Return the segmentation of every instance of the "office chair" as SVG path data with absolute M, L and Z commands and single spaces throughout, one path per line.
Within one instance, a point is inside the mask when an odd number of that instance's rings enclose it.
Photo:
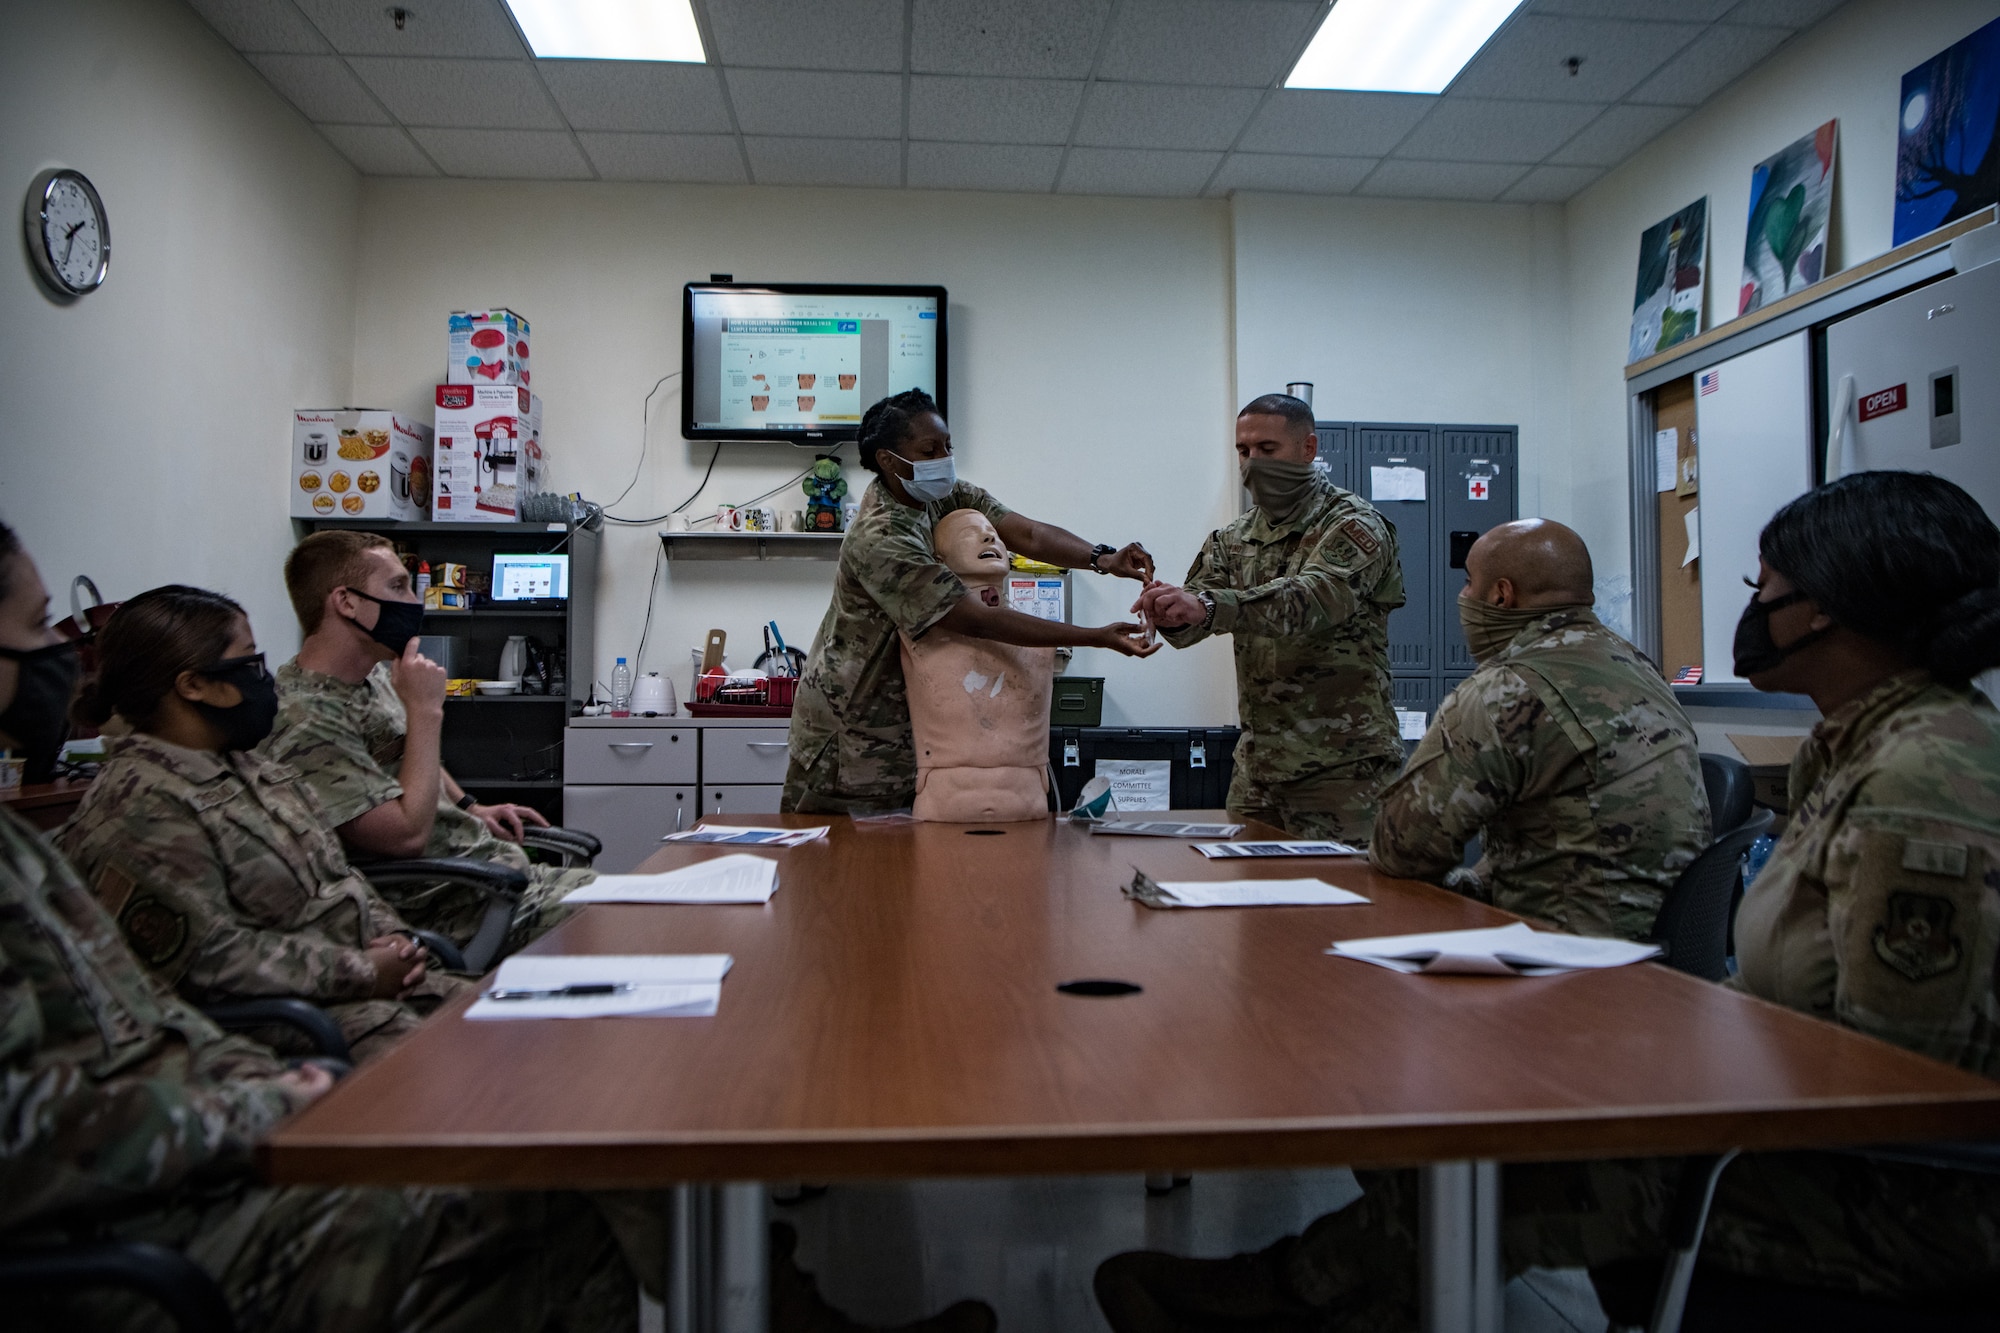
M 529 883 L 526 872 L 500 864 L 453 857 L 370 862 L 355 866 L 376 888 L 399 884 L 455 883 L 475 888 L 487 898 L 485 911 L 473 937 L 462 946 L 434 932 L 414 930 L 410 932 L 446 970 L 477 975 L 486 972 L 496 961 L 512 925 L 513 915 Z
M 1676 969 L 1713 981 L 1725 980 L 1730 949 L 1730 923 L 1740 880 L 1742 859 L 1752 843 L 1770 829 L 1774 817 L 1769 810 L 1760 810 L 1716 839 L 1682 873 L 1666 895 L 1648 939 L 1664 948 L 1662 961 Z M 1705 770 L 1709 756 L 1702 756 Z
M 218 1286 L 205 1270 L 178 1252 L 149 1242 L 95 1242 L 27 1247 L 0 1251 L 0 1293 L 11 1307 L 34 1295 L 111 1286 L 140 1295 L 164 1310 L 181 1333 L 236 1333 L 234 1317 Z
M 305 1000 L 293 997 L 267 997 L 205 1006 L 201 1012 L 224 1031 L 253 1031 L 274 1026 L 290 1027 L 304 1036 L 320 1054 L 315 1060 L 339 1077 L 352 1069 L 352 1055 L 340 1027 L 327 1012 Z
M 523 829 L 522 846 L 532 854 L 541 853 L 563 868 L 588 867 L 602 850 L 602 841 L 588 832 L 561 827 L 528 826 Z
M 1749 819 L 1754 805 L 1754 784 L 1747 764 L 1735 758 L 1709 753 L 1700 753 L 1699 758 L 1711 816 L 1711 829 L 1719 831 L 1734 830 Z

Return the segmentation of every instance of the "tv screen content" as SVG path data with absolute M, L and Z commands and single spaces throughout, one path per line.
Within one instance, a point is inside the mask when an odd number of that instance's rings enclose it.
M 565 554 L 502 554 L 494 555 L 491 589 L 494 601 L 516 601 L 568 598 L 569 555 Z
M 916 387 L 932 395 L 944 408 L 946 395 L 946 292 L 935 286 L 881 287 L 815 285 L 691 283 L 685 287 L 683 319 L 683 435 L 691 439 L 783 439 L 802 444 L 853 439 L 866 409 L 884 397 Z

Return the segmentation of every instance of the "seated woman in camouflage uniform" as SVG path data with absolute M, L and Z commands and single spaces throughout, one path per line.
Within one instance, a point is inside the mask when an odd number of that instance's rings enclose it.
M 250 753 L 269 732 L 276 709 L 276 691 L 241 607 L 219 593 L 168 585 L 124 602 L 101 634 L 99 675 L 78 703 L 79 716 L 97 725 L 119 718 L 103 769 L 58 843 L 118 923 L 136 954 L 189 1001 L 199 1004 L 266 996 L 296 996 L 328 1007 L 362 1061 L 386 1048 L 465 982 L 432 972 L 395 912 L 350 865 L 295 771 Z
M 1735 670 L 1760 690 L 1808 694 L 1823 716 L 1792 765 L 1786 832 L 1740 905 L 1735 927 L 1742 989 L 1992 1077 L 2000 1077 L 2000 713 L 1971 679 L 2000 665 L 2000 530 L 1966 491 L 1934 475 L 1877 471 L 1849 476 L 1795 499 L 1776 514 L 1760 536 L 1761 573 L 1735 636 Z M 1990 1312 L 2000 1292 L 2000 1178 L 1834 1153 L 1746 1154 L 1721 1173 L 1699 1262 L 1753 1277 L 1919 1305 Z M 1417 1270 L 1414 1173 L 1363 1172 L 1361 1201 L 1258 1254 L 1208 1262 L 1140 1252 L 1109 1259 L 1096 1274 L 1100 1301 L 1118 1333 L 1195 1329 L 1413 1328 Z M 1507 1166 L 1502 1183 L 1507 1267 L 1608 1267 L 1657 1257 L 1681 1166 L 1675 1159 Z

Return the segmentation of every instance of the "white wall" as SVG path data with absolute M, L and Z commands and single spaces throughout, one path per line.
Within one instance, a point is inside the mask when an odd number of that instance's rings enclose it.
M 951 290 L 951 421 L 962 474 L 1023 511 L 1106 543 L 1143 540 L 1175 577 L 1231 503 L 1228 205 L 1219 202 L 1124 200 L 1009 195 L 679 186 L 373 181 L 363 182 L 354 333 L 355 399 L 371 405 L 426 412 L 443 362 L 446 314 L 456 308 L 506 304 L 530 318 L 554 484 L 605 501 L 623 491 L 640 457 L 640 402 L 658 378 L 678 367 L 681 284 L 723 271 L 745 280 L 937 282 Z M 681 562 L 665 566 L 645 666 L 672 671 L 685 694 L 689 649 L 711 625 L 729 632 L 733 665 L 748 665 L 761 622 L 774 616 L 790 639 L 809 644 L 830 590 L 833 562 Z M 1227 651 L 1165 652 L 1143 663 L 1083 650 L 1071 674 L 1107 676 L 1107 723 L 1225 724 L 1235 715 Z M 655 527 L 609 530 L 600 599 L 599 662 L 637 650 L 658 543 Z M 639 481 L 616 514 L 664 514 L 694 489 L 714 447 L 679 439 L 677 385 L 660 392 Z M 782 445 L 730 445 L 693 512 L 758 494 L 809 463 L 812 454 Z M 1099 624 L 1124 614 L 1137 585 L 1083 574 L 1078 580 L 1078 620 Z M 849 483 L 858 491 L 867 474 L 849 462 Z M 779 504 L 804 505 L 795 488 Z
M 246 603 L 264 647 L 288 656 L 298 640 L 278 565 L 291 542 L 283 452 L 293 405 L 343 401 L 351 378 L 356 175 L 249 67 L 182 5 L 146 0 L 71 0 L 64 4 L 11 1 L 0 8 L 0 178 L 20 192 L 41 167 L 66 164 L 89 175 L 105 201 L 113 250 L 105 286 L 75 304 L 60 304 L 46 295 L 18 238 L 0 281 L 0 404 L 0 515 L 20 532 L 65 609 L 68 578 L 89 571 L 109 598 L 172 580 L 224 589 Z
M 1840 119 L 1829 270 L 1849 268 L 1891 248 L 1897 114 L 1903 73 L 2000 15 L 1994 0 L 1853 0 L 1570 202 L 1566 209 L 1574 387 L 1570 473 L 1574 506 L 1600 520 L 1586 530 L 1602 569 L 1616 546 L 1618 564 L 1629 565 L 1626 398 L 1623 375 L 1640 233 L 1704 194 L 1708 196 L 1710 231 L 1705 329 L 1735 317 L 1747 221 L 1750 176 L 1754 165 L 1831 118 Z

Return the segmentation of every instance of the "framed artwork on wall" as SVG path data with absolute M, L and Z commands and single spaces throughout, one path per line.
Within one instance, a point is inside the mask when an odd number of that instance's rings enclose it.
M 1899 112 L 1893 243 L 1899 245 L 2000 201 L 2000 90 L 2000 19 L 1996 19 L 1902 76 Z
M 1738 315 L 1746 314 L 1825 277 L 1837 138 L 1837 120 L 1831 120 L 1757 165 L 1752 174 L 1748 223 Z
M 1703 197 L 1642 233 L 1631 325 L 1628 365 L 1693 337 L 1701 328 L 1705 279 L 1707 197 Z

